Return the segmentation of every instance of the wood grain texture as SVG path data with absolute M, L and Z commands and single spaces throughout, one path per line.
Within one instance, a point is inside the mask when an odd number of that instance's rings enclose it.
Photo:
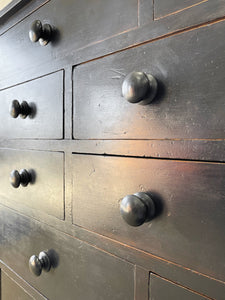
M 41 211 L 48 215 L 51 215 L 60 219 L 64 219 L 64 169 L 63 154 L 61 153 L 38 151 L 26 151 L 0 150 L 0 160 L 1 164 L 0 181 L 1 187 L 0 194 L 1 202 L 17 210 L 23 211 L 24 207 L 26 207 L 31 210 Z M 34 182 L 29 184 L 25 187 L 13 188 L 10 183 L 9 177 L 12 170 L 20 170 L 22 169 L 31 170 L 32 175 L 33 173 Z
M 108 299 L 123 300 L 129 300 L 134 299 L 134 265 L 107 253 L 99 250 L 79 240 L 54 230 L 41 223 L 33 221 L 17 214 L 6 212 L 8 211 L 0 208 L 0 217 L 5 223 L 1 222 L 0 229 L 0 237 L 1 259 L 17 272 L 28 282 L 37 289 L 49 299 L 64 299 L 66 294 L 66 299 L 70 300 L 74 299 L 85 300 L 89 299 L 102 300 Z M 48 250 L 53 266 L 48 273 L 43 272 L 39 278 L 31 274 L 28 267 L 28 262 L 31 255 L 37 254 L 42 250 Z
M 73 223 L 105 236 L 115 239 L 123 243 L 145 251 L 221 280 L 225 280 L 225 273 L 224 264 L 220 262 L 225 260 L 224 251 L 225 244 L 224 231 L 225 210 L 224 201 L 225 197 L 224 188 L 225 165 L 213 163 L 189 162 L 133 158 L 83 155 L 74 155 L 73 160 Z M 120 214 L 120 202 L 124 196 L 143 191 L 150 193 L 155 201 L 158 213 L 155 219 L 139 227 L 132 227 L 126 224 Z
M 215 28 L 211 27 L 206 31 L 201 32 L 193 31 L 179 36 L 175 36 L 139 47 L 79 66 L 74 69 L 74 138 L 83 139 L 192 139 L 225 139 L 224 102 L 223 96 L 225 91 L 223 67 L 225 63 L 223 36 L 225 31 L 225 27 L 215 32 Z M 127 102 L 121 95 L 121 88 L 124 77 L 132 71 L 146 72 L 153 75 L 157 79 L 159 84 L 157 97 L 151 104 L 143 106 Z
M 2 139 L 11 138 L 17 139 L 21 138 L 40 139 L 63 139 L 63 105 L 64 101 L 63 80 L 63 71 L 57 72 L 37 79 L 0 91 L 1 105 L 1 109 L 0 116 L 3 124 L 0 127 L 0 136 Z M 23 119 L 19 116 L 14 119 L 10 114 L 10 107 L 14 99 L 18 100 L 20 104 L 25 100 L 33 110 L 32 114 Z

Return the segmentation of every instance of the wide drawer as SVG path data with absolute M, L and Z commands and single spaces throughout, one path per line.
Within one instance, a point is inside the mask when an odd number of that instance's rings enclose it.
M 3 149 L 0 152 L 1 171 L 0 174 L 0 183 L 1 187 L 0 192 L 0 202 L 17 210 L 23 211 L 24 213 L 28 212 L 36 217 L 43 212 L 61 219 L 65 218 L 64 217 L 64 160 L 63 153 L 38 151 L 23 151 Z M 14 188 L 10 183 L 10 175 L 13 170 L 20 171 L 24 169 L 31 175 L 31 180 L 26 187 L 21 184 L 18 188 Z
M 66 56 L 71 55 L 80 49 L 90 44 L 93 44 L 115 35 L 133 28 L 138 25 L 138 4 L 136 0 L 118 0 L 110 1 L 100 0 L 96 1 L 88 0 L 79 0 L 75 1 L 67 0 L 62 2 L 61 0 L 52 0 L 33 13 L 4 34 L 0 39 L 0 51 L 1 63 L 0 61 L 1 74 L 4 78 L 0 81 L 16 81 L 26 77 L 35 72 L 35 69 L 47 65 L 54 66 L 58 60 Z M 29 39 L 29 32 L 31 25 L 36 20 L 40 20 L 42 25 L 49 24 L 53 30 L 50 41 L 47 46 L 42 46 L 38 43 L 32 43 Z
M 134 274 L 135 266 L 127 261 L 118 258 L 106 252 L 101 251 L 79 240 L 54 230 L 40 223 L 13 213 L 6 209 L 0 207 L 0 217 L 1 221 L 0 228 L 0 247 L 1 259 L 5 262 L 34 287 L 36 288 L 49 299 L 77 299 L 81 300 L 94 299 L 98 300 L 102 299 L 129 300 L 134 299 Z M 33 254 L 38 255 L 43 250 L 48 251 L 52 266 L 49 272 L 44 272 L 38 277 L 30 273 L 28 266 L 29 259 Z
M 0 91 L 1 107 L 0 115 L 3 126 L 0 126 L 0 138 L 20 138 L 43 139 L 59 139 L 63 138 L 63 71 L 60 71 L 49 75 Z M 27 101 L 28 109 L 24 111 L 23 101 Z M 17 100 L 19 105 L 15 108 L 14 100 Z M 10 112 L 10 111 L 13 110 L 13 117 Z
M 224 57 L 225 46 L 223 39 L 225 28 L 223 22 L 214 25 L 167 38 L 109 56 L 75 67 L 73 76 L 74 84 L 74 123 L 73 127 L 74 138 L 81 139 L 221 139 L 225 139 L 224 96 L 225 91 L 224 78 L 225 56 Z M 130 104 L 122 95 L 121 89 L 125 76 L 134 71 L 143 72 L 154 76 L 158 82 L 158 95 L 149 105 Z M 141 91 L 143 86 L 138 86 Z
M 224 251 L 225 245 L 225 236 L 224 232 L 225 224 L 225 164 L 213 163 L 192 162 L 137 158 L 90 155 L 77 155 L 72 156 L 73 168 L 73 223 L 93 231 L 166 259 L 219 279 L 225 280 L 225 255 Z M 138 192 L 146 192 L 151 194 L 156 207 L 156 214 L 151 221 L 137 227 L 133 227 L 125 223 L 120 214 L 120 204 L 125 195 L 131 195 Z

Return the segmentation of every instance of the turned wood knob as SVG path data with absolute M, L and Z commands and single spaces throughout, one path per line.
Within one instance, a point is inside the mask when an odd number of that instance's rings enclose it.
M 47 253 L 47 251 L 41 251 L 38 256 L 34 255 L 31 256 L 29 260 L 29 268 L 31 272 L 32 273 L 37 276 L 40 276 L 43 269 L 46 273 L 47 272 L 51 269 L 51 262 L 49 257 Z
M 121 203 L 120 206 L 120 211 L 122 216 L 126 223 L 132 226 L 139 226 L 146 222 L 150 221 L 154 216 L 155 214 L 155 205 L 152 199 L 148 194 L 143 192 L 139 192 L 132 195 L 128 195 L 123 198 Z
M 13 170 L 10 174 L 10 180 L 11 184 L 14 188 L 18 188 L 20 185 L 20 184 L 25 187 L 26 186 L 27 186 L 30 181 L 31 183 L 32 177 L 31 175 L 27 170 L 23 169 L 19 171 L 15 170 Z
M 122 85 L 122 94 L 123 96 L 128 102 L 133 103 L 138 103 L 144 105 L 149 104 L 155 98 L 157 91 L 157 82 L 155 78 L 150 74 L 147 74 L 143 72 L 133 72 L 129 74 L 125 77 L 125 78 Z
M 24 101 L 20 104 L 18 100 L 13 100 L 10 109 L 10 113 L 13 118 L 17 118 L 19 115 L 24 119 L 30 114 L 31 114 L 32 109 L 31 108 L 26 101 Z
M 35 42 L 39 41 L 40 45 L 43 46 L 47 45 L 50 40 L 51 40 L 52 34 L 52 27 L 48 24 L 44 24 L 43 26 L 40 20 L 35 20 L 31 25 L 31 27 L 29 31 L 29 37 L 31 41 L 31 42 Z

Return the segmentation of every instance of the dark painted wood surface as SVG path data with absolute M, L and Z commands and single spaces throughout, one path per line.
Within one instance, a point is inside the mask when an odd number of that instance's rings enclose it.
M 0 147 L 3 148 L 26 149 L 33 150 L 41 150 L 63 151 L 69 153 L 69 156 L 72 152 L 77 153 L 102 154 L 120 155 L 125 156 L 161 158 L 180 159 L 195 160 L 208 161 L 225 162 L 225 140 L 149 140 L 71 140 L 67 139 L 63 140 L 29 140 L 20 139 L 16 140 L 0 140 Z
M 149 300 L 163 300 L 167 299 L 180 300 L 178 299 L 187 300 L 198 300 L 211 299 L 209 298 L 201 295 L 174 283 L 169 281 L 154 274 L 150 274 L 149 296 Z
M 188 9 L 197 5 L 203 4 L 203 3 L 209 1 L 207 0 L 187 0 L 183 1 L 177 0 L 166 0 L 168 1 L 160 0 L 155 0 L 154 3 L 154 16 L 157 20 L 157 18 L 161 18 L 167 15 L 178 13 L 183 10 Z
M 176 22 L 180 26 L 186 27 L 192 25 L 200 24 L 207 20 L 209 21 L 220 17 L 224 16 L 224 12 L 225 6 L 223 0 L 216 0 L 212 1 L 206 0 L 187 0 L 183 1 L 177 0 L 156 0 L 152 2 L 147 0 L 140 0 L 139 17 L 139 24 L 143 25 L 147 23 L 151 23 L 158 27 L 168 24 L 168 29 L 172 29 Z
M 23 211 L 24 207 L 26 207 L 33 211 L 41 211 L 49 215 L 55 216 L 60 219 L 64 219 L 64 167 L 63 154 L 61 153 L 38 151 L 26 151 L 0 150 L 0 157 L 1 166 L 0 179 L 0 183 L 1 187 L 0 192 L 1 202 L 17 210 Z M 17 188 L 13 188 L 10 183 L 10 174 L 12 170 L 22 170 L 20 169 L 32 170 L 34 182 L 29 184 L 25 187 L 21 186 Z
M 55 11 L 58 11 L 56 1 L 51 1 L 11 30 L 5 33 L 0 40 L 0 52 L 2 59 L 0 63 L 1 71 L 0 88 L 6 87 L 12 84 L 18 83 L 65 67 L 66 66 L 76 65 L 82 62 L 98 57 L 157 38 L 163 38 L 171 34 L 176 34 L 183 30 L 187 31 L 191 28 L 196 27 L 200 24 L 204 27 L 216 23 L 215 19 L 223 20 L 225 13 L 225 7 L 224 2 L 220 0 L 208 1 L 194 8 L 194 10 L 187 10 L 182 14 L 182 18 L 178 15 L 161 19 L 157 21 L 153 21 L 153 13 L 151 7 L 149 11 L 149 0 L 141 0 L 139 8 L 139 18 L 137 18 L 137 12 L 136 1 L 133 8 L 129 8 L 132 2 L 119 2 L 118 7 L 120 10 L 119 18 L 115 12 L 113 19 L 113 24 L 109 30 L 115 30 L 109 38 L 109 33 L 104 30 L 105 26 L 98 27 L 98 23 L 101 18 L 95 23 L 97 27 L 96 32 L 102 35 L 102 39 L 92 43 L 95 35 L 90 36 L 84 32 L 84 27 L 77 33 L 75 26 L 80 26 L 81 22 L 75 24 L 83 14 L 83 8 L 75 8 L 79 16 L 78 20 L 72 13 L 72 8 L 65 18 L 59 18 Z M 58 29 L 59 33 L 55 35 L 54 42 L 50 44 L 44 49 L 38 45 L 30 45 L 28 38 L 28 31 L 33 20 L 38 18 L 49 23 Z M 109 9 L 112 15 L 113 10 L 118 3 L 104 2 L 105 5 L 113 5 Z M 71 34 L 76 34 L 76 42 L 73 37 L 67 41 L 68 27 Z M 66 9 L 64 5 L 64 8 L 58 7 L 63 15 Z M 108 14 L 105 19 L 105 23 L 110 24 Z M 120 32 L 118 24 L 123 28 L 123 33 Z M 22 56 L 24 49 L 26 49 L 26 57 Z M 124 17 L 120 14 L 124 11 Z M 88 36 L 91 41 L 87 42 Z M 139 19 L 139 26 L 136 25 Z M 86 6 L 91 9 L 91 5 Z
M 14 26 L 20 21 L 37 9 L 45 3 L 51 0 L 33 0 L 31 1 L 23 1 L 21 5 L 16 6 L 14 9 L 10 10 L 8 14 L 3 17 L 0 18 L 0 35 L 1 35 L 8 30 Z
M 151 270 L 151 271 L 187 287 L 198 292 L 219 300 L 223 300 L 223 296 L 225 292 L 225 287 L 224 282 L 217 280 L 213 278 L 183 267 L 177 264 L 164 260 L 159 257 L 150 254 L 141 250 L 139 250 L 133 247 L 128 247 L 124 244 L 87 230 L 81 227 L 75 226 L 71 226 L 70 220 L 71 207 L 66 199 L 67 206 L 67 220 L 64 222 L 50 216 L 44 218 L 44 222 L 51 222 L 51 225 L 60 231 L 75 237 L 95 246 L 102 249 L 107 252 L 125 259 L 136 265 L 141 266 L 145 269 Z M 136 292 L 140 291 L 140 279 L 141 281 L 141 288 L 144 294 L 145 290 L 143 287 L 145 275 L 142 271 L 140 272 L 140 267 L 136 268 L 136 273 L 135 277 L 136 283 Z M 1 205 L 1 210 L 6 212 L 5 216 L 8 217 L 9 209 Z M 67 167 L 67 181 L 69 184 L 70 171 Z M 72 161 L 67 159 L 67 165 L 71 166 Z M 65 190 L 70 190 L 67 186 Z M 0 219 L 4 222 L 4 218 Z
M 194 31 L 162 40 L 139 47 L 79 66 L 74 69 L 74 137 L 80 139 L 188 139 L 225 139 L 225 128 L 224 113 L 225 109 L 223 95 L 225 91 L 224 86 L 225 47 L 223 40 L 225 27 L 221 26 L 219 31 L 212 27 L 206 31 Z M 152 74 L 159 81 L 158 96 L 151 104 L 144 106 L 127 102 L 121 95 L 121 88 L 124 77 L 132 71 L 138 71 Z
M 0 208 L 0 218 L 5 221 L 0 223 L 0 237 L 1 259 L 22 276 L 27 281 L 33 286 L 50 299 L 77 299 L 81 300 L 94 299 L 98 300 L 102 299 L 129 300 L 134 299 L 134 265 L 124 260 L 118 258 L 106 252 L 97 249 L 79 240 L 52 229 L 40 223 Z M 43 272 L 40 277 L 36 277 L 29 272 L 28 263 L 30 256 L 34 254 L 38 255 L 41 250 L 48 250 L 54 267 L 48 273 Z
M 13 279 L 6 273 L 2 271 L 1 272 L 1 300 L 22 300 L 41 299 L 46 299 L 37 292 L 36 291 L 35 299 L 31 294 L 30 296 L 29 290 L 26 290 L 23 288 Z
M 72 190 L 72 177 L 78 178 L 78 181 L 74 186 L 79 184 L 78 174 L 75 177 L 73 172 L 82 166 L 83 162 L 78 162 L 76 167 L 71 152 L 104 154 L 116 154 L 121 156 L 153 156 L 154 157 L 194 159 L 224 161 L 224 139 L 214 138 L 212 140 L 193 139 L 193 137 L 172 140 L 72 140 L 72 109 L 76 108 L 72 106 L 72 74 L 71 71 L 73 66 L 98 57 L 101 57 L 110 53 L 134 46 L 140 43 L 158 38 L 160 41 L 156 43 L 167 45 L 176 37 L 183 40 L 187 39 L 187 43 L 199 44 L 191 39 L 190 36 L 201 37 L 204 36 L 205 41 L 200 41 L 199 49 L 200 55 L 209 50 L 200 48 L 209 45 L 209 41 L 217 41 L 216 38 L 211 38 L 206 42 L 206 38 L 220 33 L 222 38 L 224 30 L 225 6 L 222 0 L 207 1 L 202 4 L 159 19 L 154 14 L 152 2 L 147 0 L 139 0 L 138 16 L 136 2 L 132 9 L 130 6 L 128 12 L 124 12 L 125 18 L 121 19 L 122 15 L 109 16 L 107 14 L 101 19 L 100 16 L 93 26 L 85 21 L 85 26 L 96 31 L 93 36 L 84 36 L 86 28 L 79 28 L 83 23 L 83 11 L 80 10 L 87 1 L 79 7 L 76 7 L 77 12 L 75 14 L 81 14 L 73 20 L 74 10 L 71 10 L 70 7 L 61 7 L 60 10 L 63 15 L 67 11 L 67 18 L 58 18 L 59 6 L 56 7 L 56 1 L 49 2 L 47 5 L 4 34 L 0 39 L 0 51 L 4 48 L 8 54 L 1 61 L 0 89 L 65 68 L 65 89 L 64 106 L 65 109 L 64 136 L 66 140 L 35 140 L 33 136 L 29 141 L 26 137 L 16 140 L 1 139 L 0 144 L 3 148 L 33 149 L 34 150 L 65 151 L 65 220 L 49 214 L 45 210 L 35 209 L 38 202 L 32 207 L 26 204 L 13 201 L 11 198 L 0 197 L 0 202 L 21 212 L 22 214 L 41 220 L 62 232 L 58 232 L 32 220 L 8 213 L 9 210 L 1 206 L 2 236 L 9 240 L 5 248 L 1 246 L 0 250 L 4 249 L 0 256 L 14 267 L 16 264 L 18 273 L 25 278 L 28 275 L 22 266 L 25 261 L 24 254 L 26 251 L 20 244 L 17 245 L 18 237 L 22 231 L 27 232 L 22 236 L 25 244 L 29 243 L 30 249 L 36 252 L 31 254 L 37 254 L 44 249 L 44 241 L 49 240 L 49 244 L 54 240 L 54 245 L 73 258 L 68 262 L 63 270 L 63 279 L 66 273 L 67 265 L 72 277 L 71 282 L 75 278 L 75 270 L 83 277 L 76 280 L 78 287 L 76 291 L 79 294 L 83 286 L 87 287 L 86 299 L 90 298 L 89 292 L 91 289 L 89 285 L 92 280 L 98 280 L 95 276 L 96 270 L 91 273 L 92 277 L 89 282 L 86 272 L 84 276 L 80 270 L 81 263 L 78 255 L 78 267 L 75 265 L 74 252 L 77 253 L 79 247 L 86 249 L 86 243 L 79 242 L 81 244 L 65 242 L 66 239 L 75 241 L 68 234 L 83 240 L 103 250 L 104 254 L 117 260 L 116 255 L 132 263 L 123 262 L 122 268 L 127 270 L 123 272 L 125 278 L 132 278 L 126 286 L 129 290 L 128 294 L 125 290 L 121 294 L 124 300 L 124 293 L 133 298 L 142 300 L 147 298 L 148 271 L 154 272 L 161 276 L 212 298 L 224 300 L 224 283 L 220 279 L 224 280 L 224 272 L 221 258 L 223 254 L 218 248 L 219 244 L 224 246 L 222 238 L 224 223 L 222 217 L 224 218 L 222 208 L 219 215 L 216 205 L 220 206 L 224 197 L 222 186 L 224 173 L 223 165 L 218 163 L 218 167 L 213 168 L 213 172 L 211 173 L 211 164 L 191 163 L 194 166 L 201 166 L 192 178 L 192 171 L 187 174 L 186 170 L 184 178 L 178 178 L 181 173 L 177 165 L 185 164 L 184 162 L 168 162 L 168 166 L 174 163 L 174 167 L 166 168 L 168 174 L 172 174 L 165 189 L 159 182 L 155 184 L 160 191 L 163 189 L 163 198 L 165 194 L 166 203 L 169 203 L 156 220 L 158 225 L 165 225 L 162 221 L 164 217 L 168 221 L 167 226 L 172 218 L 172 229 L 169 227 L 161 228 L 161 235 L 158 236 L 166 239 L 164 244 L 157 240 L 157 236 L 155 235 L 153 247 L 161 247 L 160 251 L 153 255 L 145 247 L 151 244 L 149 235 L 143 234 L 143 248 L 136 243 L 133 231 L 124 238 L 124 232 L 131 232 L 122 226 L 129 226 L 124 223 L 122 224 L 118 214 L 119 203 L 114 203 L 114 197 L 112 195 L 119 193 L 116 186 L 120 187 L 119 190 L 126 192 L 127 187 L 136 193 L 137 178 L 143 178 L 149 174 L 148 161 L 146 160 L 146 167 L 141 163 L 137 173 L 135 168 L 127 178 L 127 174 L 122 173 L 115 177 L 110 178 L 106 167 L 101 163 L 94 173 L 98 173 L 94 178 L 103 178 L 102 182 L 99 183 L 98 179 L 90 182 L 89 173 L 88 176 L 84 175 L 87 170 L 93 171 L 92 166 L 86 166 L 82 172 L 82 184 L 89 197 L 85 198 L 83 193 L 77 203 L 77 197 L 74 197 L 80 190 Z M 27 26 L 33 21 L 33 17 L 40 18 L 42 22 L 48 22 L 59 29 L 53 42 L 45 48 L 30 44 L 27 37 Z M 103 208 L 110 202 L 112 215 L 102 214 L 103 219 L 109 217 L 104 224 L 101 218 L 98 219 L 99 232 L 94 232 L 91 228 L 92 224 L 84 227 L 71 223 L 76 220 L 78 213 L 87 203 L 87 198 L 92 200 L 93 198 L 98 200 L 94 203 L 88 202 L 89 206 L 79 216 L 82 219 L 84 212 L 90 215 L 90 220 L 84 220 L 91 223 L 93 217 L 93 227 L 96 226 L 97 215 L 89 210 L 100 200 Z M 187 245 L 183 257 L 175 257 L 176 251 L 182 248 L 179 243 L 175 253 L 169 253 L 171 259 L 175 256 L 174 263 L 158 256 L 164 252 L 171 251 L 162 247 L 166 242 L 169 246 L 175 239 L 180 241 L 182 239 L 184 247 Z M 110 278 L 109 269 L 105 270 L 109 264 L 110 269 L 114 270 L 114 260 L 110 262 L 101 255 L 93 261 L 101 267 L 103 266 L 103 274 L 106 280 L 114 282 L 114 279 Z M 86 261 L 85 268 L 87 269 L 91 259 L 96 256 L 96 251 L 87 251 L 87 256 L 82 254 Z M 41 282 L 48 278 L 46 273 L 44 279 L 32 279 L 29 274 L 29 280 L 33 280 L 31 283 L 39 289 L 43 287 Z M 50 286 L 47 287 L 47 280 L 44 283 L 44 289 L 61 288 L 59 277 L 56 285 L 50 280 Z M 110 20 L 112 16 L 114 23 L 110 22 L 105 30 L 104 26 L 98 26 L 101 20 Z M 123 9 L 124 0 L 118 5 L 103 3 L 111 7 L 110 12 L 119 7 Z M 128 181 L 135 177 L 135 184 L 120 183 L 120 175 Z M 161 160 L 156 160 L 155 166 L 150 173 L 152 178 L 154 171 L 162 166 Z M 216 211 L 216 216 L 218 217 L 218 229 L 214 237 L 212 237 L 213 233 L 217 229 L 213 218 L 213 213 Z M 212 77 L 215 65 L 205 66 L 205 69 Z M 182 193 L 182 186 L 185 192 L 195 179 L 194 190 L 189 191 L 185 195 Z M 31 245 L 30 235 L 35 231 L 36 237 L 35 246 Z M 181 264 L 186 261 L 188 266 L 190 263 L 195 266 L 191 269 L 183 267 Z M 192 212 L 190 204 L 199 211 L 195 211 L 189 220 L 188 217 Z M 113 298 L 112 289 L 103 299 Z M 163 166 L 158 173 L 155 180 L 165 172 Z M 205 191 L 210 188 L 214 193 L 212 198 Z M 94 14 L 97 4 L 87 5 L 88 9 L 93 8 Z M 47 203 L 48 199 L 46 196 L 49 191 L 49 185 L 46 194 L 41 196 Z M 177 215 L 167 216 L 168 208 Z M 76 204 L 83 199 L 83 202 L 75 212 Z M 207 61 L 207 55 L 200 60 L 203 65 Z M 195 102 L 193 106 L 186 105 L 196 113 Z M 167 197 L 166 190 L 175 197 L 170 199 Z M 194 195 L 196 200 L 182 201 Z M 143 229 L 140 228 L 139 232 L 145 231 L 149 224 L 145 224 Z M 98 281 L 97 287 L 99 286 L 97 300 L 102 287 Z M 217 46 L 212 45 L 212 50 L 217 53 Z M 218 261 L 218 271 L 215 276 L 215 266 Z M 151 188 L 147 179 L 140 182 L 146 182 L 146 186 Z M 37 163 L 40 167 L 44 162 L 38 159 Z M 122 163 L 118 168 L 117 172 L 125 167 Z M 194 35 L 187 32 L 196 28 Z M 171 240 L 166 235 L 167 230 L 171 234 Z M 198 254 L 194 250 L 198 245 L 200 249 Z M 40 195 L 41 186 L 34 196 Z M 215 241 L 215 245 L 207 244 L 208 241 Z M 49 175 L 54 182 L 58 186 L 53 175 Z M 178 238 L 172 234 L 176 228 Z M 135 15 L 134 19 L 129 19 L 129 14 Z M 199 224 L 206 217 L 206 224 Z M 216 116 L 213 124 L 219 124 Z M 210 217 L 208 209 L 212 208 L 212 215 Z M 144 159 L 134 158 L 135 161 L 144 161 Z M 55 209 L 54 204 L 49 208 L 50 211 Z M 206 258 L 208 257 L 208 266 L 205 268 Z M 198 73 L 203 67 L 194 69 Z M 118 288 L 122 290 L 122 279 Z M 202 129 L 206 128 L 209 133 L 208 123 Z M 121 273 L 116 262 L 116 270 Z M 55 276 L 57 268 L 53 270 L 53 276 Z M 125 30 L 123 33 L 119 33 L 120 28 Z M 212 128 L 212 137 L 216 130 Z M 118 229 L 114 225 L 114 221 L 118 224 Z M 134 2 L 125 3 L 133 6 Z M 137 240 L 142 234 L 137 233 Z M 176 191 L 177 184 L 182 183 Z M 108 226 L 108 220 L 111 222 L 112 226 Z M 188 243 L 195 238 L 193 244 Z M 218 254 L 218 258 L 210 254 Z M 210 114 L 209 122 L 213 121 Z M 102 37 L 98 41 L 96 36 Z M 132 54 L 139 50 L 132 50 Z M 193 250 L 193 254 L 186 251 Z M 190 233 L 187 226 L 190 224 Z M 162 62 L 169 60 L 170 56 Z M 205 119 L 200 115 L 201 121 Z M 38 52 L 32 52 L 31 48 Z M 105 73 L 102 74 L 105 81 Z M 185 113 L 184 111 L 182 117 L 179 115 L 180 120 Z M 48 163 L 45 164 L 45 167 L 48 168 Z M 139 175 L 142 169 L 144 173 Z M 110 235 L 114 229 L 114 235 Z M 102 174 L 99 175 L 99 172 L 103 170 Z M 94 190 L 93 195 L 89 192 Z M 85 127 L 88 125 L 88 118 Z M 220 62 L 220 58 L 215 59 Z M 197 258 L 194 262 L 195 254 Z M 166 99 L 170 102 L 171 98 Z M 110 275 L 115 276 L 114 272 Z M 172 177 L 175 171 L 176 175 Z M 178 112 L 182 109 L 179 107 Z M 177 51 L 179 57 L 179 49 Z
M 12 72 L 18 72 L 15 70 L 21 70 L 29 72 L 29 68 L 35 68 L 39 65 L 47 64 L 51 61 L 57 60 L 69 53 L 74 52 L 78 49 L 105 39 L 137 26 L 138 18 L 137 0 L 111 1 L 106 1 L 102 0 L 96 1 L 85 0 L 73 1 L 69 0 L 65 1 L 55 0 L 49 2 L 29 16 L 11 30 L 7 32 L 1 37 L 0 44 L 1 68 L 5 68 L 3 74 L 8 78 Z M 40 20 L 44 23 L 48 23 L 52 26 L 54 31 L 52 41 L 45 47 L 41 47 L 39 43 L 32 43 L 29 39 L 28 35 L 32 22 L 36 20 Z
M 16 138 L 45 139 L 59 139 L 63 138 L 63 71 L 60 71 L 37 79 L 0 91 L 1 107 L 0 115 L 2 124 L 0 127 L 0 137 L 4 139 Z M 15 99 L 19 101 L 20 105 L 25 100 L 33 110 L 31 115 L 28 116 L 24 119 L 19 116 L 17 118 L 13 118 L 10 114 L 10 108 L 12 103 Z
M 225 197 L 224 186 L 225 164 L 207 163 L 132 158 L 83 155 L 74 155 L 73 160 L 73 223 L 124 243 L 151 253 L 221 280 L 225 280 L 225 265 L 220 262 L 225 260 L 224 250 L 225 244 L 224 230 L 225 210 L 224 201 Z M 122 198 L 128 195 L 142 191 L 150 193 L 155 201 L 157 207 L 158 215 L 151 221 L 139 227 L 132 227 L 126 224 L 121 217 L 119 208 Z

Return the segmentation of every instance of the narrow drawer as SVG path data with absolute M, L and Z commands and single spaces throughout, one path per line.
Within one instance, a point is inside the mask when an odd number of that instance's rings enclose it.
M 1 170 L 0 175 L 0 183 L 1 187 L 0 192 L 0 202 L 5 204 L 17 210 L 24 211 L 31 211 L 36 214 L 42 212 L 46 213 L 60 219 L 64 219 L 64 192 L 63 188 L 64 184 L 64 180 L 63 175 L 64 171 L 64 162 L 63 153 L 38 151 L 22 151 L 5 149 L 0 151 Z M 20 186 L 18 188 L 14 188 L 10 183 L 10 174 L 13 170 L 17 170 L 20 174 L 24 168 L 30 175 L 27 186 L 22 185 L 21 175 L 18 179 L 16 174 L 12 175 L 11 174 L 12 180 L 21 180 Z
M 63 71 L 60 71 L 49 75 L 0 91 L 1 105 L 0 117 L 4 126 L 0 126 L 0 138 L 12 138 L 47 139 L 63 139 Z M 24 101 L 27 103 L 28 107 L 24 106 Z
M 177 35 L 134 48 L 75 67 L 73 76 L 74 84 L 74 138 L 81 139 L 225 139 L 224 97 L 225 89 L 224 83 L 225 47 L 223 40 L 225 29 L 223 22 L 215 25 Z M 135 71 L 153 75 L 158 83 L 158 91 L 155 99 L 149 105 L 141 105 L 128 102 L 122 95 L 122 86 L 125 76 Z M 145 88 L 142 84 L 136 85 L 140 95 Z
M 169 299 L 196 300 L 203 300 L 212 299 L 207 297 L 206 297 L 195 292 L 182 286 L 181 286 L 166 279 L 158 276 L 154 274 L 150 274 L 149 296 L 149 300 L 162 300 Z
M 101 251 L 79 240 L 54 230 L 40 223 L 13 213 L 6 209 L 0 207 L 0 217 L 1 221 L 0 228 L 0 245 L 1 259 L 4 261 L 34 287 L 37 289 L 49 299 L 65 299 L 70 300 L 74 299 L 85 300 L 89 299 L 98 300 L 104 300 L 108 299 L 119 300 L 129 300 L 134 299 L 134 265 L 124 260 L 118 258 L 106 252 Z M 29 260 L 32 255 L 37 255 L 43 250 L 47 251 L 51 261 L 51 268 L 49 272 L 44 272 L 38 277 L 30 273 L 28 265 Z
M 225 237 L 224 233 L 225 223 L 225 164 L 213 163 L 192 162 L 137 158 L 90 155 L 73 155 L 73 223 L 93 231 L 166 259 L 219 279 L 224 280 L 225 276 L 224 259 Z M 120 212 L 121 200 L 128 195 L 132 195 L 139 192 L 150 193 L 156 208 L 156 211 L 152 219 L 140 226 L 134 227 L 127 224 L 123 219 Z M 138 207 L 134 206 L 134 211 L 139 209 L 139 203 Z
M 89 45 L 102 41 L 110 37 L 138 26 L 138 4 L 136 0 L 118 0 L 110 1 L 100 0 L 96 1 L 88 0 L 80 0 L 74 1 L 66 0 L 62 2 L 61 0 L 55 0 L 49 2 L 33 13 L 4 34 L 0 39 L 0 55 L 1 59 L 0 66 L 3 78 L 0 81 L 0 87 L 7 81 L 16 81 L 19 79 L 28 77 L 35 72 L 35 69 L 46 65 L 53 66 L 61 59 L 66 56 L 75 54 L 76 50 L 81 49 Z M 34 20 L 40 20 L 42 25 L 49 24 L 52 28 L 53 32 L 51 35 L 49 43 L 45 46 L 41 46 L 38 42 L 33 44 L 29 39 L 29 31 Z

